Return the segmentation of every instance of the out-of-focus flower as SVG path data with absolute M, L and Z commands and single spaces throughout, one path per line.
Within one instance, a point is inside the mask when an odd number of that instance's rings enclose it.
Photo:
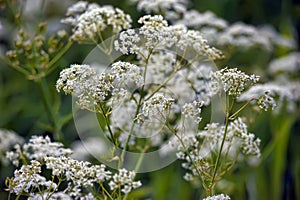
M 270 73 L 274 74 L 279 73 L 298 73 L 300 70 L 300 52 L 294 52 L 287 55 L 276 59 L 272 61 L 269 65 L 269 69 Z
M 6 157 L 6 152 L 11 150 L 13 146 L 22 144 L 24 141 L 24 139 L 20 136 L 15 133 L 15 132 L 8 130 L 4 129 L 0 129 L 0 162 L 3 164 L 7 164 L 8 162 L 7 158 Z
M 269 38 L 263 35 L 253 26 L 244 24 L 244 23 L 239 22 L 234 24 L 233 24 L 226 29 L 220 36 L 218 39 L 218 45 L 225 46 L 232 46 L 237 47 L 242 49 L 246 49 L 256 47 L 264 48 L 266 51 L 272 50 L 272 46 L 270 42 Z
M 204 200 L 230 200 L 231 199 L 228 195 L 224 194 L 217 194 L 219 195 L 210 196 L 203 199 Z

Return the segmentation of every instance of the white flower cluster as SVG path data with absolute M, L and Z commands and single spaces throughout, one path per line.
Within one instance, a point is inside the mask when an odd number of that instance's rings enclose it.
M 145 101 L 144 102 L 142 106 L 142 110 L 138 117 L 140 117 L 153 118 L 162 117 L 165 119 L 171 107 L 175 100 L 172 98 L 170 98 L 166 97 L 162 94 L 157 93 L 149 99 Z
M 74 26 L 77 24 L 77 20 L 81 14 L 94 8 L 98 8 L 100 7 L 99 5 L 94 3 L 90 4 L 86 1 L 78 1 L 78 2 L 74 4 L 67 9 L 66 18 L 61 20 L 62 23 Z
M 260 108 L 267 110 L 269 107 L 273 109 L 277 106 L 278 106 L 278 109 L 282 107 L 286 101 L 287 105 L 287 109 L 289 112 L 293 112 L 297 102 L 300 100 L 300 83 L 298 82 L 279 83 L 273 82 L 269 82 L 271 83 L 260 84 L 253 86 L 247 91 L 241 95 L 238 99 L 240 101 L 248 101 L 252 99 L 258 100 L 253 102 L 258 104 Z M 279 100 L 277 100 L 278 105 L 276 103 L 274 99 L 274 98 Z
M 218 18 L 215 14 L 210 11 L 206 11 L 205 13 L 200 13 L 199 11 L 195 10 L 189 10 L 185 12 L 184 11 L 183 18 L 177 21 L 176 20 L 176 24 L 182 24 L 188 27 L 196 30 L 200 30 L 206 39 L 207 38 L 210 43 L 216 44 L 219 38 L 219 37 L 222 33 L 228 26 L 228 22 L 221 18 Z
M 270 50 L 272 49 L 272 45 L 268 37 L 267 37 L 262 34 L 254 27 L 253 26 L 244 24 L 244 23 L 239 22 L 234 24 L 233 24 L 229 27 L 222 33 L 218 39 L 218 45 L 225 46 L 232 46 L 240 48 L 249 49 L 247 48 L 259 47 L 263 48 L 266 50 Z
M 296 49 L 296 47 L 297 45 L 295 40 L 294 39 L 283 36 L 275 30 L 275 28 L 269 25 L 264 25 L 266 26 L 259 27 L 258 31 L 259 31 L 261 35 L 268 38 L 275 48 L 276 47 L 282 47 L 291 50 Z
M 71 67 L 63 70 L 60 72 L 60 76 L 56 84 L 57 91 L 63 90 L 67 94 L 73 94 L 78 96 L 77 104 L 83 109 L 94 111 L 97 104 L 104 101 L 107 97 L 112 91 L 113 87 L 112 83 L 108 80 L 107 75 L 103 73 L 97 74 L 95 69 L 90 67 L 89 65 L 80 65 L 74 64 L 76 65 L 71 65 Z
M 139 181 L 134 181 L 135 175 L 136 175 L 134 171 L 128 171 L 124 168 L 119 170 L 119 173 L 114 174 L 111 181 L 109 183 L 110 189 L 113 190 L 118 189 L 118 188 L 122 190 L 120 191 L 126 194 L 130 192 L 131 192 L 132 189 L 135 189 L 141 187 L 142 183 Z
M 85 200 L 97 198 L 90 191 L 94 187 L 109 183 L 111 190 L 119 189 L 122 193 L 129 193 L 132 189 L 136 189 L 142 185 L 140 181 L 134 181 L 135 176 L 135 172 L 122 169 L 116 174 L 112 174 L 112 172 L 106 169 L 106 165 L 93 165 L 89 162 L 76 160 L 69 157 L 69 150 L 61 147 L 61 143 L 51 142 L 49 138 L 35 137 L 33 136 L 29 143 L 23 145 L 22 149 L 30 150 L 30 154 L 26 151 L 21 152 L 23 157 L 26 156 L 26 160 L 20 169 L 15 170 L 13 178 L 7 178 L 8 188 L 9 192 L 20 196 L 23 195 L 27 196 L 31 199 L 54 199 L 59 198 L 68 199 L 72 199 L 72 198 Z M 50 174 L 52 181 L 48 180 L 43 174 Z
M 176 57 L 173 53 L 164 51 L 159 51 L 161 52 L 154 52 L 150 57 L 147 68 L 146 84 L 160 84 L 164 82 L 166 78 L 170 74 L 176 70 L 176 66 L 178 63 L 178 61 L 176 61 Z
M 131 63 L 118 61 L 118 62 L 112 64 L 112 66 L 110 76 L 114 81 L 114 85 L 115 85 L 120 88 L 129 88 L 133 86 L 133 85 L 138 88 L 142 86 L 144 84 L 144 80 L 141 69 L 137 66 Z
M 103 40 L 101 33 L 103 31 L 108 27 L 112 27 L 111 28 L 112 33 L 117 33 L 124 29 L 129 29 L 131 25 L 131 17 L 118 8 L 114 8 L 110 6 L 105 6 L 101 7 L 96 4 L 92 4 L 90 5 L 86 2 L 78 2 L 68 10 L 67 14 L 68 18 L 64 19 L 63 22 L 71 24 L 74 28 L 73 29 L 73 34 L 70 38 L 78 42 L 83 42 L 87 41 L 98 42 L 98 39 Z
M 25 163 L 24 159 L 34 160 L 41 161 L 43 160 L 45 156 L 51 156 L 55 157 L 66 156 L 70 155 L 72 153 L 72 149 L 64 148 L 63 144 L 58 142 L 51 142 L 50 138 L 48 136 L 44 137 L 40 136 L 32 136 L 32 137 L 27 144 L 26 142 L 22 147 L 18 144 L 14 146 L 14 151 L 7 152 L 7 158 L 12 161 L 13 164 L 17 166 L 19 165 L 19 160 L 22 159 Z
M 24 142 L 24 139 L 20 136 L 15 133 L 15 132 L 8 130 L 4 129 L 0 129 L 0 163 L 5 164 L 7 164 L 6 152 L 12 149 L 12 147 L 18 144 L 20 145 L 21 144 Z
M 76 186 L 82 186 L 86 187 L 89 186 L 93 186 L 93 183 L 101 183 L 111 178 L 111 172 L 105 170 L 106 166 L 104 165 L 91 165 L 91 163 L 84 161 L 80 161 L 73 159 L 69 157 L 62 156 L 60 157 L 46 157 L 44 158 L 47 169 L 51 169 L 52 171 L 52 175 L 57 176 L 65 176 L 67 181 L 72 181 L 75 187 Z
M 205 129 L 201 131 L 196 134 L 189 134 L 182 137 L 183 144 L 179 143 L 178 146 L 178 153 L 176 154 L 179 159 L 183 160 L 182 167 L 188 171 L 184 176 L 184 180 L 190 181 L 194 180 L 194 177 L 199 175 L 198 172 L 205 174 L 209 173 L 211 171 L 214 164 L 209 162 L 215 153 L 219 151 L 223 138 L 225 131 L 225 126 L 217 123 L 211 123 L 206 125 Z M 255 139 L 255 135 L 247 131 L 247 125 L 243 122 L 241 118 L 238 118 L 230 123 L 229 123 L 222 153 L 223 157 L 226 153 L 226 157 L 230 162 L 238 156 L 242 157 L 243 155 L 251 157 L 260 157 L 260 151 L 259 147 L 260 143 L 260 139 Z
M 182 140 L 184 145 L 180 144 L 179 142 L 177 146 L 178 151 L 176 154 L 177 158 L 184 161 L 181 166 L 189 172 L 186 172 L 183 178 L 187 181 L 193 181 L 195 177 L 199 176 L 197 170 L 201 172 L 204 172 L 208 170 L 209 166 L 209 164 L 206 158 L 202 152 L 200 152 L 199 145 L 201 145 L 201 141 L 197 140 L 200 139 L 194 135 L 189 135 L 182 138 Z M 197 166 L 193 165 L 193 163 L 197 165 Z
M 144 11 L 148 14 L 152 14 L 152 13 L 156 14 L 163 13 L 163 14 L 166 18 L 170 20 L 174 19 L 178 19 L 180 15 L 186 11 L 186 6 L 188 3 L 188 1 L 186 0 L 138 0 L 140 1 L 135 0 L 131 0 L 131 2 L 138 2 L 137 5 L 138 10 L 140 10 Z
M 260 157 L 261 154 L 260 151 L 259 147 L 260 143 L 260 139 L 258 138 L 255 139 L 255 135 L 253 133 L 249 133 L 247 130 L 247 125 L 243 122 L 242 118 L 238 118 L 232 122 L 229 127 L 229 132 L 233 132 L 234 137 L 238 138 L 240 142 L 240 147 L 245 155 Z
M 259 78 L 260 77 L 253 74 L 252 75 L 248 75 L 241 71 L 236 68 L 227 68 L 227 67 L 220 70 L 213 72 L 211 72 L 211 77 L 212 81 L 211 86 L 212 91 L 219 92 L 220 90 L 224 90 L 228 95 L 236 96 L 240 96 L 243 91 L 249 86 L 258 82 Z
M 115 49 L 125 54 L 131 53 L 140 55 L 144 58 L 148 57 L 147 53 L 151 50 L 155 50 L 167 48 L 174 46 L 179 50 L 186 51 L 186 50 L 195 52 L 198 55 L 207 56 L 212 59 L 219 59 L 224 57 L 221 52 L 213 47 L 211 47 L 207 44 L 207 40 L 203 38 L 199 31 L 188 30 L 185 26 L 182 25 L 168 26 L 168 22 L 164 20 L 162 16 L 158 15 L 153 16 L 147 15 L 139 19 L 138 21 L 142 26 L 137 34 L 134 30 L 130 29 L 121 33 L 119 39 L 115 41 Z
M 300 70 L 300 53 L 298 52 L 293 52 L 283 57 L 273 60 L 269 65 L 269 71 L 273 74 L 281 72 L 287 73 L 285 72 L 294 73 L 298 73 Z
M 197 123 L 201 123 L 199 122 L 203 119 L 200 117 L 201 111 L 201 107 L 203 106 L 203 102 L 195 101 L 191 102 L 193 103 L 188 103 L 184 104 L 183 108 L 182 109 L 182 113 L 186 118 L 190 117 L 189 118 L 195 119 L 193 120 Z
M 28 200 L 40 200 L 44 199 L 53 200 L 72 200 L 72 197 L 69 195 L 63 192 L 58 192 L 50 193 L 46 192 L 42 194 L 35 193 L 31 193 L 29 197 L 28 196 Z M 92 200 L 91 198 L 81 197 L 82 200 Z
M 10 193 L 20 194 L 24 192 L 28 193 L 37 192 L 43 188 L 48 191 L 52 191 L 54 192 L 57 188 L 57 184 L 51 181 L 47 181 L 45 177 L 42 176 L 38 173 L 41 173 L 41 164 L 39 161 L 33 160 L 27 165 L 22 165 L 21 169 L 15 171 L 14 173 L 14 177 L 10 179 L 8 179 L 9 184 L 8 189 Z
M 217 194 L 219 195 L 210 196 L 203 199 L 204 200 L 230 200 L 231 199 L 228 195 L 224 194 Z

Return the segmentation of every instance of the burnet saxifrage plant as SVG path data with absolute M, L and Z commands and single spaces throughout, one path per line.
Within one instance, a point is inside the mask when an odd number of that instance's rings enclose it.
M 260 154 L 260 139 L 247 130 L 248 117 L 243 114 L 243 110 L 250 106 L 264 110 L 272 110 L 285 99 L 292 102 L 298 99 L 296 86 L 287 90 L 284 86 L 274 83 L 259 83 L 260 76 L 245 73 L 235 67 L 224 67 L 217 71 L 211 61 L 224 59 L 224 53 L 214 46 L 221 47 L 225 45 L 247 48 L 257 45 L 268 49 L 272 48 L 271 42 L 290 44 L 282 39 L 277 41 L 275 36 L 258 37 L 260 32 L 254 28 L 243 24 L 235 24 L 230 27 L 224 20 L 219 19 L 211 13 L 200 14 L 193 10 L 187 10 L 185 1 L 170 1 L 168 5 L 162 1 L 139 1 L 137 8 L 150 13 L 159 13 L 163 15 L 145 15 L 138 20 L 139 28 L 131 29 L 131 17 L 118 8 L 80 1 L 69 8 L 62 22 L 71 26 L 72 31 L 69 37 L 69 43 L 94 44 L 109 57 L 116 50 L 123 55 L 124 60 L 112 61 L 107 70 L 100 73 L 88 64 L 73 64 L 61 71 L 56 84 L 56 91 L 76 96 L 76 104 L 82 109 L 95 113 L 102 118 L 105 125 L 103 129 L 104 133 L 114 145 L 123 149 L 121 154 L 111 155 L 118 163 L 118 169 L 112 171 L 102 164 L 96 165 L 86 161 L 80 161 L 72 158 L 72 150 L 64 147 L 62 143 L 51 141 L 49 137 L 41 137 L 33 136 L 28 143 L 15 145 L 12 150 L 6 153 L 7 158 L 19 168 L 15 170 L 13 177 L 6 179 L 7 191 L 19 198 L 24 195 L 30 199 L 127 199 L 131 191 L 141 187 L 143 183 L 135 178 L 140 164 L 136 163 L 135 172 L 123 168 L 127 151 L 143 153 L 155 150 L 168 143 L 171 151 L 176 151 L 176 155 L 185 171 L 183 178 L 200 188 L 202 192 L 201 199 L 231 199 L 227 194 L 220 194 L 222 181 L 226 175 L 230 173 L 239 162 L 247 161 L 251 164 L 259 161 Z M 213 98 L 221 98 L 224 118 L 222 122 L 203 120 L 202 112 L 213 106 Z M 46 39 L 37 36 L 33 43 L 41 53 L 40 61 L 47 68 L 50 55 L 44 52 L 41 45 Z M 13 65 L 18 69 L 20 51 L 8 51 L 7 55 Z M 21 31 L 18 48 L 29 49 L 28 36 Z M 25 68 L 24 72 L 31 80 L 45 76 L 48 72 L 43 73 L 43 69 L 36 70 L 39 76 L 31 74 L 32 70 Z M 188 16 L 202 16 L 202 20 L 191 23 Z M 66 32 L 60 32 L 56 37 L 60 38 L 67 37 Z M 109 36 L 112 42 L 108 44 L 103 41 Z M 269 68 L 274 71 L 280 69 L 274 65 Z M 209 42 L 205 37 L 211 38 Z M 232 36 L 236 38 L 234 43 Z M 280 101 L 276 103 L 278 96 Z

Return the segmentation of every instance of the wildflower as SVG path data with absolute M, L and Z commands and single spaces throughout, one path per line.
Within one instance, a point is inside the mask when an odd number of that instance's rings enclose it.
M 292 73 L 296 73 L 300 71 L 300 53 L 294 52 L 295 53 L 291 53 L 286 56 L 273 60 L 269 65 L 269 71 L 273 74 L 275 74 L 281 72 L 288 73 L 286 72 Z
M 19 163 L 18 161 L 21 159 L 25 159 L 41 161 L 43 160 L 45 156 L 49 156 L 58 157 L 65 155 L 69 155 L 72 153 L 71 149 L 65 148 L 64 147 L 62 143 L 56 142 L 51 142 L 50 138 L 48 136 L 44 137 L 40 136 L 32 136 L 32 137 L 27 144 L 26 142 L 22 147 L 19 145 L 14 146 L 15 151 L 7 152 L 7 156 L 17 167 Z
M 32 160 L 29 165 L 23 165 L 20 170 L 16 170 L 14 173 L 14 177 L 10 179 L 8 179 L 8 189 L 11 193 L 15 193 L 17 195 L 21 194 L 24 192 L 28 193 L 32 191 L 37 191 L 42 187 L 49 191 L 54 191 L 57 185 L 53 182 L 51 181 L 47 181 L 45 177 L 42 176 L 38 173 L 41 173 L 41 165 L 40 161 Z
M 64 70 L 60 72 L 60 76 L 56 83 L 56 87 L 58 91 L 63 90 L 67 94 L 73 94 L 78 96 L 77 104 L 83 109 L 94 111 L 96 110 L 95 106 L 99 103 L 104 101 L 113 90 L 113 85 L 107 80 L 107 76 L 105 73 L 97 74 L 94 68 L 92 68 L 88 65 L 71 65 L 71 67 Z
M 224 194 L 226 195 L 222 194 L 217 195 L 211 196 L 210 196 L 203 199 L 204 200 L 230 200 L 231 199 L 228 195 Z
M 183 143 L 179 143 L 177 149 L 178 151 L 176 155 L 178 159 L 183 160 L 182 167 L 187 170 L 186 174 L 184 175 L 184 179 L 189 181 L 193 181 L 195 177 L 199 176 L 199 172 L 203 172 L 204 174 L 211 173 L 210 169 L 211 163 L 208 161 L 212 160 L 213 156 L 219 151 L 225 132 L 225 126 L 218 123 L 211 123 L 207 124 L 205 128 L 197 133 L 191 133 L 180 136 Z M 224 141 L 224 146 L 221 154 L 226 156 L 227 161 L 223 161 L 226 162 L 235 159 L 239 156 L 246 156 L 247 158 L 256 157 L 260 157 L 260 151 L 259 147 L 260 143 L 260 139 L 256 138 L 254 134 L 247 132 L 247 125 L 243 122 L 241 118 L 238 118 L 228 124 L 226 137 Z
M 211 72 L 211 77 L 212 81 L 211 86 L 212 91 L 219 92 L 217 91 L 224 90 L 228 95 L 235 96 L 240 96 L 243 91 L 250 85 L 257 83 L 260 77 L 253 74 L 252 75 L 248 75 L 241 71 L 236 68 L 225 68 L 214 72 Z
M 230 45 L 231 46 L 239 48 L 246 49 L 252 48 L 257 46 L 263 48 L 268 51 L 272 49 L 272 45 L 270 43 L 269 38 L 259 32 L 255 27 L 239 22 L 234 24 L 229 27 L 222 33 L 218 39 L 218 44 L 222 46 Z
M 185 117 L 189 117 L 193 118 L 196 123 L 201 123 L 199 122 L 203 119 L 200 116 L 201 112 L 201 108 L 203 104 L 203 102 L 201 102 L 193 101 L 192 103 L 188 103 L 184 104 L 184 105 L 182 109 L 182 113 Z
M 155 95 L 148 100 L 144 102 L 143 106 L 142 107 L 142 113 L 145 117 L 149 117 L 149 118 L 159 115 L 159 116 L 167 114 L 167 113 L 171 107 L 171 106 L 174 101 L 174 99 L 165 97 L 164 95 L 156 93 Z
M 120 62 L 113 63 L 112 66 L 110 76 L 116 83 L 114 83 L 118 88 L 123 87 L 129 87 L 129 86 L 134 84 L 137 87 L 141 87 L 144 83 L 144 79 L 141 73 L 141 69 L 137 66 L 133 64 L 127 62 L 123 62 L 119 61 Z
M 295 49 L 297 45 L 295 40 L 291 38 L 286 37 L 282 35 L 275 30 L 275 28 L 270 25 L 265 25 L 261 27 L 260 26 L 258 30 L 262 36 L 267 37 L 274 47 L 283 47 L 287 49 L 291 50 Z
M 13 131 L 2 129 L 0 129 L 0 160 L 2 164 L 7 164 L 6 153 L 8 151 L 14 146 L 17 144 L 21 145 L 24 141 L 24 139 L 20 136 L 19 136 Z
M 127 170 L 123 168 L 124 169 L 120 169 L 118 173 L 113 175 L 112 179 L 109 183 L 110 189 L 113 190 L 118 189 L 116 188 L 121 188 L 121 192 L 125 193 L 126 194 L 130 192 L 133 189 L 139 188 L 142 185 L 140 181 L 134 181 L 135 176 L 135 172 L 133 171 L 127 171 Z
M 198 55 L 207 56 L 212 59 L 218 59 L 223 58 L 223 54 L 215 48 L 208 45 L 206 40 L 202 37 L 201 32 L 188 30 L 185 26 L 181 25 L 169 26 L 166 20 L 160 15 L 155 15 L 153 16 L 147 15 L 142 17 L 137 21 L 142 25 L 139 29 L 138 33 L 131 29 L 126 31 L 121 32 L 120 36 L 115 42 L 115 49 L 122 52 L 123 54 L 127 54 L 131 53 L 139 55 L 143 58 L 149 57 L 148 53 L 152 53 L 156 50 L 169 48 L 174 47 L 182 51 L 187 50 L 192 51 Z
M 163 13 L 164 16 L 168 19 L 173 20 L 179 18 L 180 14 L 184 13 L 186 10 L 186 6 L 188 2 L 185 0 L 142 0 L 138 1 L 134 0 L 130 0 L 133 2 L 137 2 L 137 6 L 138 10 L 140 10 L 144 11 L 148 14 L 153 13 L 151 14 L 156 14 Z
M 247 129 L 247 125 L 243 122 L 241 118 L 239 118 L 235 120 L 230 124 L 229 131 L 233 131 L 235 137 L 239 138 L 241 145 L 240 147 L 242 151 L 245 155 L 250 155 L 258 157 L 260 157 L 260 151 L 259 147 L 260 143 L 260 139 L 259 138 L 255 139 L 255 135 L 251 133 L 248 133 Z
M 80 1 L 68 9 L 67 14 L 68 17 L 61 22 L 68 24 L 73 25 L 73 34 L 71 37 L 74 41 L 81 42 L 89 41 L 94 42 L 98 42 L 98 39 L 103 40 L 101 33 L 108 27 L 112 27 L 111 28 L 112 33 L 117 33 L 124 29 L 129 29 L 131 25 L 131 17 L 123 12 L 121 9 L 110 7 L 112 6 L 105 6 L 101 7 L 96 4 L 89 4 L 85 2 Z
M 228 26 L 227 22 L 223 19 L 219 18 L 213 13 L 211 11 L 207 11 L 204 13 L 200 13 L 199 11 L 195 10 L 190 10 L 186 12 L 185 11 L 183 18 L 183 19 L 177 21 L 176 24 L 182 24 L 187 26 L 187 27 L 203 31 L 206 32 L 202 29 L 208 28 L 206 29 L 211 29 L 222 30 L 226 29 Z M 196 20 L 191 20 L 191 19 L 195 19 Z
M 273 109 L 277 106 L 278 109 L 282 107 L 285 101 L 286 103 L 287 101 L 287 109 L 289 112 L 293 112 L 296 102 L 299 101 L 300 97 L 300 92 L 299 88 L 300 84 L 299 82 L 295 82 L 281 83 L 271 82 L 264 84 L 260 84 L 253 86 L 247 91 L 241 95 L 238 99 L 238 101 L 245 101 L 253 99 L 252 103 L 257 103 L 260 108 L 266 110 L 269 108 Z
M 80 161 L 67 157 L 63 156 L 58 158 L 52 157 L 44 157 L 47 169 L 51 169 L 54 176 L 65 176 L 68 181 L 72 181 L 72 183 L 76 186 L 92 186 L 94 182 L 96 182 L 100 183 L 105 181 L 106 180 L 110 179 L 111 175 L 111 172 L 105 170 L 105 165 L 91 165 L 91 163 L 84 161 Z

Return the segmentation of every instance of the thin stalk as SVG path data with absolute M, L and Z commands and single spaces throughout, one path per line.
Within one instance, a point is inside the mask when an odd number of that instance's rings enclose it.
M 251 99 L 248 101 L 240 108 L 233 114 L 228 118 L 231 120 L 233 120 L 245 107 L 246 109 L 246 106 L 254 99 Z
M 146 152 L 147 148 L 146 146 L 142 151 L 137 162 L 135 167 L 134 172 L 137 172 L 139 169 L 144 158 L 144 153 Z M 123 200 L 126 200 L 128 196 L 128 193 L 124 195 Z
M 229 120 L 229 114 L 227 111 L 226 116 L 225 128 L 224 133 L 221 145 L 220 150 L 219 150 L 216 162 L 213 173 L 213 176 L 211 182 L 210 188 L 210 192 L 212 192 L 212 187 L 213 187 L 217 172 L 217 169 L 218 171 L 221 156 L 224 145 L 228 130 Z M 212 193 L 211 194 L 212 196 Z
M 107 125 L 110 136 L 112 141 L 115 146 L 116 144 L 116 143 L 115 139 L 113 135 L 113 133 L 111 129 L 109 120 L 107 115 L 104 110 L 104 109 L 101 104 L 99 104 L 99 108 L 100 108 L 105 120 L 106 125 Z
M 101 186 L 101 187 L 105 194 L 112 200 L 113 200 L 113 198 L 105 188 L 102 183 Z
M 125 145 L 122 151 L 120 159 L 119 158 L 118 169 L 120 169 L 122 167 L 126 152 L 128 148 L 129 140 L 130 142 L 131 136 L 132 135 L 135 125 L 135 121 L 133 121 L 130 129 L 129 134 L 126 140 Z M 141 107 L 141 102 L 142 98 L 141 96 L 137 107 L 137 109 L 135 114 L 135 118 L 138 115 L 140 107 Z M 144 88 L 144 87 L 145 86 L 141 87 Z
M 119 160 L 118 167 L 120 169 L 122 167 L 126 152 L 128 148 L 128 145 L 134 129 L 135 125 L 135 123 L 137 122 L 133 121 L 127 138 L 125 144 L 125 145 L 122 151 L 121 156 Z M 144 84 L 141 89 L 140 93 L 140 97 L 134 117 L 134 119 L 136 118 L 138 114 L 142 104 L 143 95 L 144 91 L 145 84 Z M 145 68 L 143 76 L 144 77 L 144 81 L 146 81 L 147 68 L 149 59 L 151 55 L 153 50 L 151 50 L 150 48 L 149 53 L 145 61 Z

